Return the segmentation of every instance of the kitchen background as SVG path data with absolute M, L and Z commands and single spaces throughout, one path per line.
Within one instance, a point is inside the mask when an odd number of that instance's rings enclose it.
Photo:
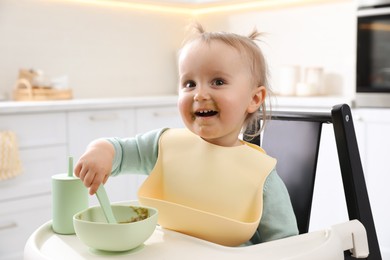
M 23 170 L 22 175 L 0 182 L 0 259 L 21 259 L 25 242 L 34 230 L 51 218 L 51 175 L 66 171 L 67 155 L 73 155 L 76 161 L 90 140 L 104 136 L 129 136 L 162 126 L 182 126 L 176 107 L 177 70 L 176 56 L 186 32 L 186 26 L 193 20 L 199 20 L 209 31 L 222 30 L 248 35 L 254 27 L 265 33 L 260 44 L 268 61 L 271 74 L 271 86 L 277 95 L 275 109 L 328 110 L 337 103 L 353 104 L 355 94 L 356 34 L 356 0 L 273 0 L 251 1 L 224 0 L 220 1 L 142 0 L 105 1 L 101 0 L 0 0 L 0 101 L 0 131 L 9 130 L 17 134 Z M 390 259 L 389 211 L 383 206 L 390 195 L 389 183 L 388 156 L 390 122 L 389 109 L 354 108 L 353 113 L 361 155 L 381 247 L 383 259 Z M 331 126 L 324 126 L 312 216 L 311 229 L 325 228 L 346 219 L 337 155 Z M 68 79 L 68 87 L 72 89 L 74 98 L 69 101 L 35 102 L 10 102 L 20 68 L 42 70 L 47 77 Z M 110 179 L 107 188 L 112 201 L 135 199 L 137 187 L 142 181 L 141 177 L 123 176 Z M 308 68 L 315 79 L 315 89 L 306 89 L 306 84 L 295 84 L 304 80 L 301 72 Z
M 350 98 L 354 96 L 355 75 L 356 6 L 353 0 L 324 1 L 314 0 L 291 0 L 253 1 L 257 4 L 248 6 L 242 5 L 231 9 L 211 9 L 207 3 L 196 12 L 189 10 L 190 6 L 182 3 L 156 5 L 157 0 L 152 4 L 131 4 L 127 1 L 17 0 L 1 0 L 0 5 L 0 96 L 10 99 L 19 68 L 28 68 L 39 69 L 51 77 L 67 76 L 75 98 L 91 98 L 175 94 L 177 82 L 176 69 L 176 55 L 185 34 L 185 28 L 191 20 L 198 20 L 209 30 L 223 30 L 235 32 L 239 34 L 249 34 L 254 27 L 265 33 L 261 45 L 267 58 L 272 75 L 271 83 L 275 91 L 278 91 L 278 76 L 287 66 L 314 67 L 323 67 L 324 85 L 319 94 L 336 95 Z

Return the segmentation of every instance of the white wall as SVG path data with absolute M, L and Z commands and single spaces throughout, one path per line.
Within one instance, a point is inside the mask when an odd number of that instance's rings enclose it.
M 187 16 L 180 14 L 165 13 L 152 11 L 140 11 L 125 7 L 105 5 L 84 4 L 80 2 L 61 0 L 54 1 L 48 0 L 0 0 L 0 95 L 4 93 L 9 94 L 17 77 L 19 68 L 31 68 L 40 69 L 52 77 L 68 74 L 70 87 L 74 90 L 75 97 L 80 98 L 109 97 L 147 95 L 170 94 L 175 93 L 177 84 L 176 71 L 176 52 L 182 40 Z
M 176 73 L 176 54 L 184 35 L 185 27 L 191 18 L 191 14 L 150 11 L 143 11 L 115 5 L 84 4 L 80 1 L 62 0 L 0 0 L 0 96 L 5 93 L 9 95 L 16 79 L 19 68 L 30 68 L 41 69 L 50 76 L 68 75 L 70 87 L 74 90 L 75 98 L 90 98 L 170 94 L 176 93 L 177 78 Z M 283 65 L 320 66 L 324 68 L 327 94 L 339 94 L 350 97 L 354 94 L 355 78 L 356 24 L 354 0 L 340 0 L 321 3 L 264 9 L 205 14 L 195 18 L 201 21 L 207 29 L 232 31 L 241 34 L 247 34 L 255 27 L 266 33 L 261 44 L 271 69 L 271 82 L 273 87 L 277 88 L 279 70 Z
M 248 34 L 255 27 L 264 34 L 261 45 L 268 61 L 271 72 L 271 84 L 277 91 L 279 70 L 284 65 L 297 65 L 303 68 L 313 66 L 324 68 L 325 89 L 322 91 L 327 94 L 340 94 L 346 96 L 353 96 L 355 89 L 356 35 L 356 8 L 354 0 L 340 0 L 327 3 L 308 4 L 283 8 L 276 8 L 261 10 L 254 10 L 246 12 L 237 12 L 219 15 L 207 15 L 200 18 L 209 27 L 205 29 L 214 30 L 224 30 L 231 31 L 241 34 Z

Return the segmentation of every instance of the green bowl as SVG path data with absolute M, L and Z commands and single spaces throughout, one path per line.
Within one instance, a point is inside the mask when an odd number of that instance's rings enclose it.
M 73 220 L 74 227 L 77 237 L 85 244 L 91 248 L 99 250 L 120 252 L 121 251 L 127 251 L 136 248 L 145 242 L 152 234 L 156 228 L 158 217 L 158 212 L 155 208 L 144 206 L 112 205 L 113 212 L 118 223 L 116 224 L 108 224 L 106 220 L 103 212 L 100 206 L 91 207 L 74 215 Z M 143 208 L 147 210 L 148 216 L 142 220 L 134 221 L 139 215 L 136 211 Z

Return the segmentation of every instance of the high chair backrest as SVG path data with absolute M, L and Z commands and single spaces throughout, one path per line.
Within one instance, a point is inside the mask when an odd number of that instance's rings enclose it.
M 330 113 L 290 112 L 272 111 L 265 127 L 263 134 L 253 139 L 244 134 L 244 139 L 263 147 L 267 153 L 278 160 L 277 171 L 288 189 L 296 217 L 300 233 L 308 233 L 309 225 L 317 163 L 322 127 L 323 123 L 332 123 L 335 136 L 346 201 L 350 220 L 357 219 L 363 224 L 367 232 L 370 254 L 367 259 L 381 259 L 380 251 L 373 219 L 361 162 L 350 108 L 346 104 L 334 106 Z M 345 252 L 345 259 L 352 259 L 349 252 Z

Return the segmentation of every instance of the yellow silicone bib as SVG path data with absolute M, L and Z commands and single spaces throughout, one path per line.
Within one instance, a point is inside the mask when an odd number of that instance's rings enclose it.
M 142 204 L 155 207 L 159 210 L 159 223 L 162 227 L 174 230 L 222 245 L 233 246 L 239 245 L 249 240 L 257 228 L 262 214 L 263 186 L 266 178 L 275 166 L 276 160 L 266 155 L 260 149 L 246 143 L 240 146 L 230 147 L 223 147 L 211 144 L 205 141 L 198 136 L 185 129 L 169 129 L 160 137 L 159 155 L 154 169 L 139 190 L 139 199 Z

